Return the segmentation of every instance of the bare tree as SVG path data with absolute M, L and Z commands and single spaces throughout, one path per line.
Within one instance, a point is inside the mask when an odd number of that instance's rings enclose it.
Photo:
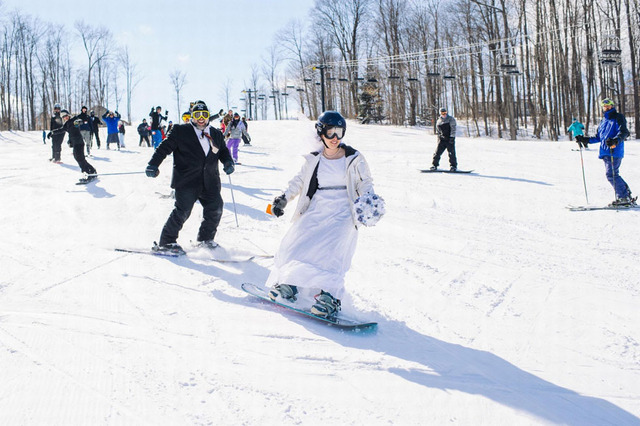
M 228 110 L 231 104 L 231 100 L 232 80 L 228 77 L 223 84 L 221 88 L 221 95 L 225 101 L 226 109 Z
M 131 103 L 133 92 L 135 88 L 142 78 L 136 73 L 137 64 L 130 57 L 128 48 L 126 45 L 119 53 L 118 58 L 124 73 L 126 85 L 125 92 L 127 107 L 127 117 L 130 124 L 132 120 L 131 115 Z
M 179 116 L 181 110 L 180 107 L 181 102 L 180 99 L 180 94 L 186 82 L 186 74 L 181 71 L 176 69 L 170 73 L 170 80 L 172 84 L 176 94 L 177 109 L 177 113 Z
M 88 105 L 92 105 L 91 98 L 91 85 L 92 72 L 95 66 L 109 56 L 109 44 L 111 37 L 110 31 L 104 27 L 94 28 L 82 21 L 75 22 L 75 27 L 81 38 L 87 57 L 87 101 Z

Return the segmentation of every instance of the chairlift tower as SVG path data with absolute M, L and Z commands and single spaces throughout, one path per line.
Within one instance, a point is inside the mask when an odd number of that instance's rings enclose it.
M 611 33 L 610 33 L 603 36 L 602 48 L 599 53 L 599 59 L 603 72 L 602 98 L 611 97 L 617 95 L 621 96 L 616 84 L 616 76 L 622 64 L 622 51 L 619 37 L 618 37 Z M 620 103 L 624 102 L 624 99 L 617 99 Z

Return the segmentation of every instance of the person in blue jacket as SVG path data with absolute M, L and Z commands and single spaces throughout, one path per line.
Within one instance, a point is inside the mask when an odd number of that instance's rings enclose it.
M 602 159 L 605 165 L 607 179 L 611 184 L 615 190 L 616 198 L 611 204 L 612 206 L 619 205 L 626 205 L 635 204 L 637 197 L 632 197 L 630 188 L 620 175 L 619 170 L 624 154 L 624 141 L 630 135 L 624 115 L 616 110 L 614 102 L 610 99 L 606 98 L 601 101 L 604 116 L 598 128 L 596 135 L 592 137 L 584 136 L 576 136 L 576 140 L 578 144 L 589 143 L 600 143 L 599 158 Z
M 584 134 L 584 125 L 575 118 L 573 118 L 572 124 L 568 127 L 567 132 L 569 135 L 570 141 L 572 138 L 573 134 L 573 138 L 577 138 L 579 136 L 583 136 Z M 585 146 L 584 147 L 588 149 L 588 143 L 586 143 L 581 145 Z
M 110 143 L 115 143 L 120 151 L 120 146 L 119 131 L 118 126 L 121 116 L 117 111 L 106 111 L 102 118 L 107 127 L 107 149 L 110 149 L 109 146 Z

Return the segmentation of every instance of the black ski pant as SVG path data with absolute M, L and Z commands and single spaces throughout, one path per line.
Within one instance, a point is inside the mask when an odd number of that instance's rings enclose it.
M 457 161 L 455 149 L 455 139 L 444 139 L 440 138 L 435 152 L 433 156 L 433 160 L 432 165 L 438 168 L 441 156 L 446 149 L 448 151 L 449 161 L 450 167 L 457 167 Z
M 94 135 L 95 137 L 98 149 L 100 148 L 100 144 L 101 144 L 99 136 L 99 131 L 97 130 L 93 130 L 91 134 L 92 138 Z
M 146 141 L 147 147 L 151 147 L 151 142 L 150 144 L 149 136 L 147 135 L 140 135 L 140 137 L 139 146 L 143 146 L 142 145 L 143 140 Z
M 220 193 L 221 189 L 220 186 L 213 185 L 211 189 L 205 191 L 204 184 L 197 187 L 188 187 L 175 189 L 175 201 L 174 208 L 169 217 L 162 230 L 159 245 L 163 245 L 177 242 L 178 235 L 184 224 L 189 217 L 196 201 L 200 201 L 203 208 L 203 217 L 198 234 L 197 241 L 206 241 L 214 239 L 222 214 L 224 204 Z
M 61 159 L 61 155 L 62 145 L 64 137 L 64 133 L 63 135 L 52 136 L 52 155 L 53 161 L 60 161 Z
M 81 169 L 82 173 L 92 174 L 96 174 L 96 169 L 90 164 L 87 161 L 84 154 L 84 147 L 85 147 L 84 143 L 75 143 L 73 149 L 73 153 L 74 157 Z

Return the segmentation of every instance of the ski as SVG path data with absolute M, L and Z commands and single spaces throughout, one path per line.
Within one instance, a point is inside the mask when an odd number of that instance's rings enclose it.
M 606 210 L 631 210 L 640 209 L 640 205 L 631 204 L 629 205 L 621 205 L 613 206 L 609 205 L 605 206 L 567 206 L 567 209 L 571 211 L 583 211 Z
M 194 258 L 196 259 L 213 261 L 219 263 L 242 263 L 251 261 L 258 258 L 271 258 L 271 255 L 254 255 L 240 256 L 232 258 L 217 258 L 214 256 L 204 258 L 196 255 Z M 167 251 L 141 250 L 135 249 L 115 248 L 114 251 L 136 254 L 141 254 L 165 257 L 169 257 L 176 258 L 184 256 L 188 256 L 189 253 L 183 254 Z
M 274 301 L 269 298 L 267 292 L 262 288 L 250 283 L 243 283 L 241 287 L 243 291 L 264 301 L 278 306 L 321 322 L 330 326 L 345 330 L 358 331 L 374 331 L 377 327 L 377 322 L 362 322 L 344 317 L 340 315 L 333 320 L 315 315 L 308 310 L 300 309 L 288 304 L 277 301 Z
M 457 174 L 455 173 L 467 174 L 473 172 L 473 170 L 457 170 L 453 171 L 444 169 L 438 169 L 434 170 L 428 169 L 421 169 L 423 170 L 419 170 L 423 173 L 446 173 Z

